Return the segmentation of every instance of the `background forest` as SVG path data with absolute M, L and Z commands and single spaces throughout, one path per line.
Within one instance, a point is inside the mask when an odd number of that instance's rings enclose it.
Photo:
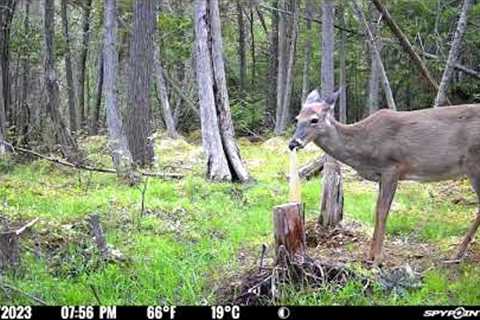
M 288 140 L 295 126 L 294 119 L 311 89 L 320 88 L 323 96 L 342 88 L 335 112 L 339 121 L 352 124 L 383 108 L 405 111 L 451 105 L 480 103 L 480 2 L 476 0 L 393 0 L 389 1 L 277 0 L 1 0 L 0 7 L 0 217 L 4 230 L 14 230 L 33 220 L 11 255 L 1 254 L 0 303 L 79 304 L 193 304 L 237 301 L 243 276 L 258 264 L 262 244 L 272 242 L 271 207 L 287 201 Z M 387 266 L 408 271 L 402 279 L 392 280 L 388 271 L 382 281 L 368 288 L 357 280 L 305 290 L 286 286 L 280 296 L 257 303 L 330 304 L 480 304 L 480 246 L 475 242 L 465 262 L 453 266 L 441 264 L 465 232 L 477 207 L 466 180 L 424 185 L 405 183 L 400 189 L 387 230 L 386 254 L 392 262 Z M 342 233 L 341 247 L 314 239 L 310 246 L 314 256 L 337 257 L 367 277 L 377 272 L 364 268 L 360 261 L 372 229 L 375 187 L 342 165 L 343 189 L 334 191 L 344 193 L 343 224 L 352 230 L 353 236 Z M 333 187 L 316 176 L 304 181 L 302 193 L 311 234 L 320 211 L 321 192 Z M 299 154 L 300 165 L 316 163 L 324 151 L 312 146 Z M 339 174 L 325 170 L 323 176 Z

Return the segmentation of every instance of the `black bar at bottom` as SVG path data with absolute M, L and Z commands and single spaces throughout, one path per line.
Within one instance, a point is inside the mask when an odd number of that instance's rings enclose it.
M 316 307 L 298 306 L 250 306 L 246 307 L 240 306 L 31 306 L 0 306 L 0 319 L 45 320 L 86 319 L 101 320 L 142 320 L 165 319 L 192 320 L 255 319 L 271 319 L 308 320 L 331 319 L 368 319 L 373 317 L 392 320 L 397 319 L 403 320 L 418 319 L 480 319 L 480 306 L 357 306 L 320 306 Z

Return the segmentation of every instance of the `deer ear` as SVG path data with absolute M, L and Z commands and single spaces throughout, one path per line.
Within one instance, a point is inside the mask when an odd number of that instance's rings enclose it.
M 324 99 L 324 102 L 332 109 L 334 108 L 336 101 L 341 92 L 342 88 L 339 88 L 339 89 L 328 96 Z
M 304 103 L 305 105 L 315 103 L 321 102 L 322 99 L 321 98 L 319 93 L 317 89 L 316 89 L 309 93 Z

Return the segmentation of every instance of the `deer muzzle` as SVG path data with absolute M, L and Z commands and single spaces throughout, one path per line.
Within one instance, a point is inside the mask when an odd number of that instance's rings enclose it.
M 289 147 L 290 150 L 299 149 L 303 148 L 304 147 L 304 143 L 301 139 L 293 138 L 289 143 L 288 147 Z

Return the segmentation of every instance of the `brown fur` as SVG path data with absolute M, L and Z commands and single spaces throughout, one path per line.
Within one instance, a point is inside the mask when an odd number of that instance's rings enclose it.
M 386 220 L 399 180 L 438 181 L 465 176 L 469 177 L 480 201 L 480 104 L 462 105 L 406 112 L 398 112 L 387 110 L 380 110 L 362 121 L 349 125 L 341 124 L 333 119 L 331 108 L 325 108 L 325 103 L 319 103 L 323 108 L 305 107 L 299 115 L 297 129 L 291 143 L 291 147 L 302 146 L 312 141 L 336 159 L 356 169 L 358 173 L 366 179 L 379 182 L 379 196 L 377 202 L 375 229 L 368 259 L 378 264 L 382 259 L 382 252 Z M 480 212 L 458 251 L 457 258 L 461 258 L 480 224 Z M 320 120 L 312 122 L 313 118 Z

